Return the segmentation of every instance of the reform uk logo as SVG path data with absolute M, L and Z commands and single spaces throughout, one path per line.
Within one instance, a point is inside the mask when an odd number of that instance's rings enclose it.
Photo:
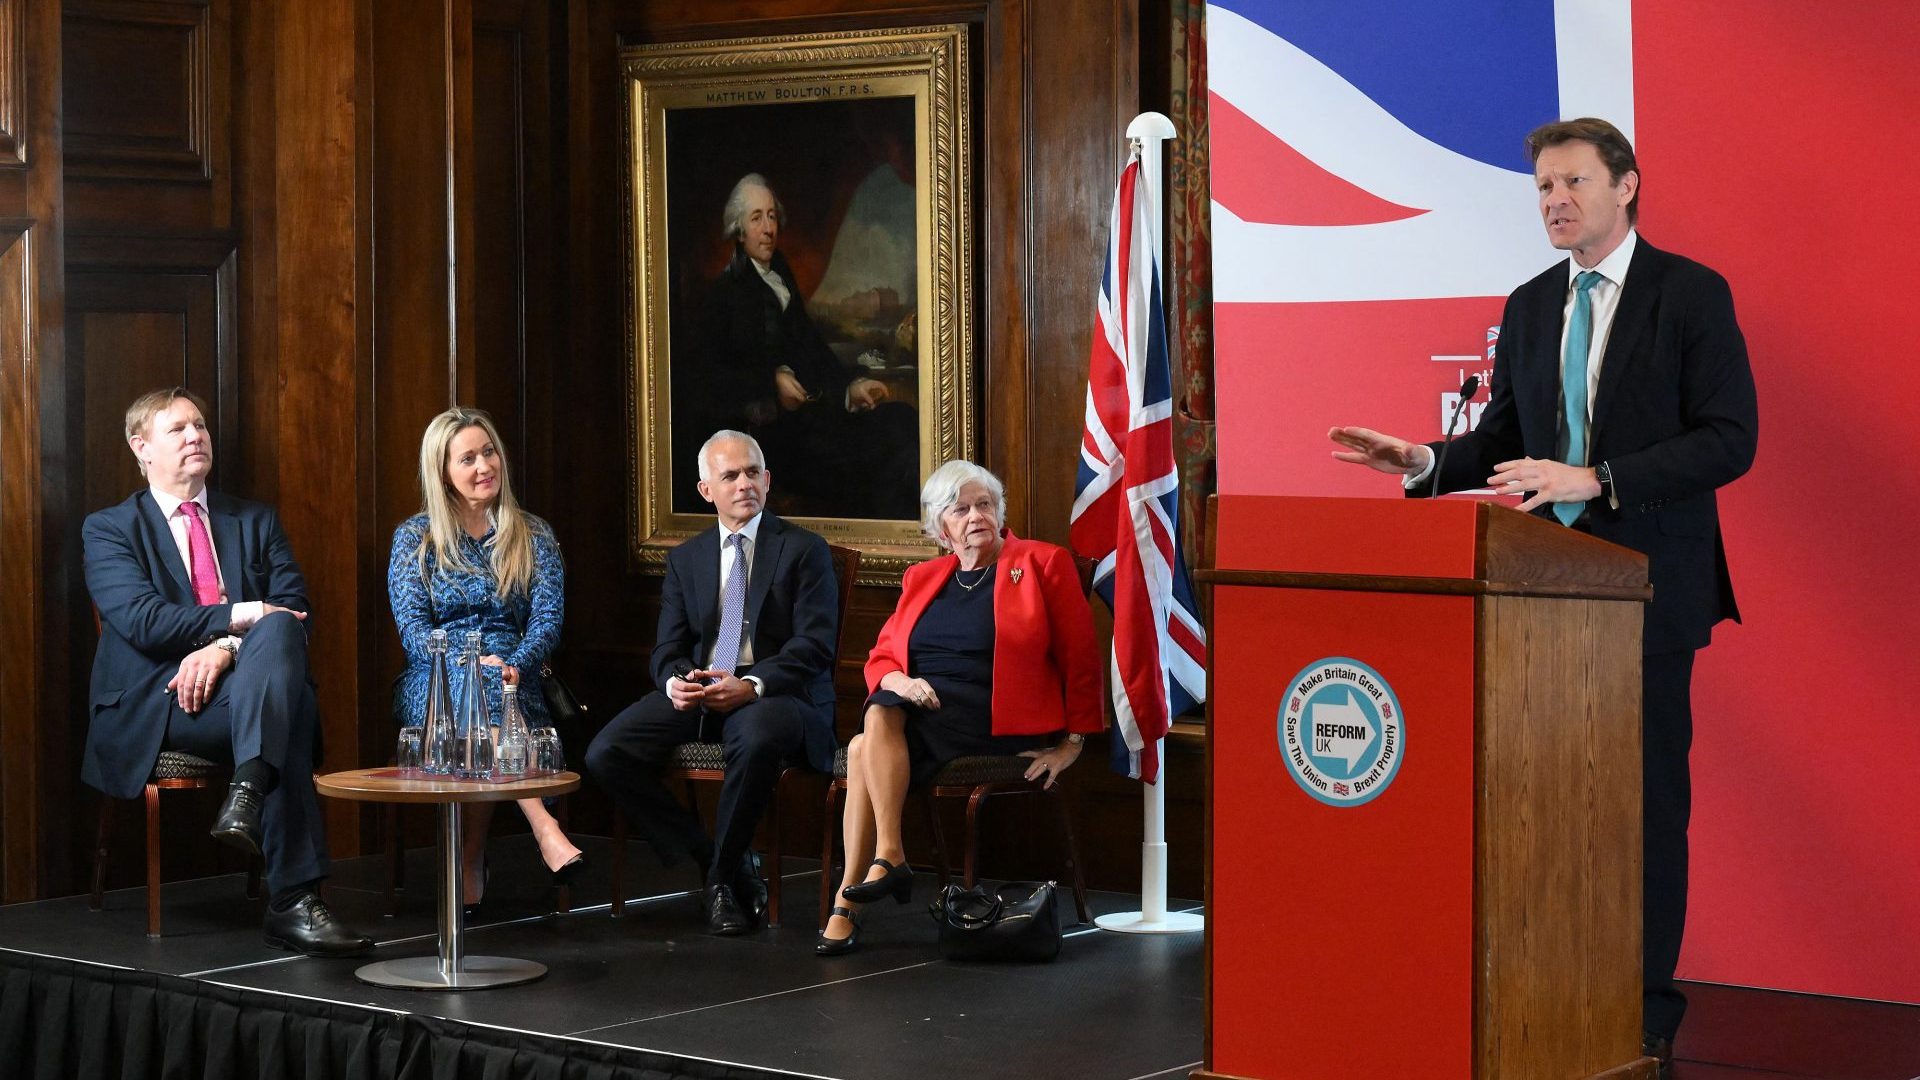
M 1381 795 L 1395 778 L 1404 753 L 1404 721 L 1398 700 L 1388 682 L 1374 669 L 1353 658 L 1333 657 L 1311 663 L 1291 680 L 1277 720 L 1279 746 L 1290 774 L 1307 794 L 1328 805 L 1343 807 L 1362 805 Z

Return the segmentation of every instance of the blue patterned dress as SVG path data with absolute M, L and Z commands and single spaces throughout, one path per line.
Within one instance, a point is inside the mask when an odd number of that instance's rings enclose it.
M 456 662 L 468 631 L 482 632 L 482 655 L 496 655 L 520 671 L 520 703 L 531 727 L 546 723 L 547 712 L 540 686 L 539 669 L 558 644 L 563 615 L 564 571 L 560 552 L 547 523 L 529 515 L 535 564 L 529 592 L 500 598 L 489 560 L 494 528 L 478 540 L 461 531 L 464 558 L 481 569 L 476 573 L 435 571 L 430 557 L 431 595 L 421 570 L 417 549 L 429 529 L 425 513 L 402 522 L 393 536 L 388 577 L 390 604 L 409 665 L 395 687 L 394 715 L 406 726 L 424 722 L 429 674 L 428 635 L 435 627 L 448 632 L 450 685 L 457 702 L 466 673 Z M 501 707 L 503 669 L 489 665 L 480 666 L 489 713 L 497 720 Z

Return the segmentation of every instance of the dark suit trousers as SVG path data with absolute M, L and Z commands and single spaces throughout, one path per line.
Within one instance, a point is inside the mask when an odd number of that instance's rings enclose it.
M 717 805 L 714 839 L 709 840 L 696 814 L 670 791 L 661 777 L 675 746 L 699 738 L 703 712 L 677 711 L 663 691 L 656 691 L 619 713 L 593 740 L 586 753 L 586 768 L 612 797 L 629 823 L 645 835 L 665 864 L 672 866 L 689 857 L 701 859 L 712 853 L 707 884 L 732 884 L 786 762 L 804 759 L 807 706 L 793 697 L 778 696 L 757 700 L 723 716 L 705 715 L 709 728 L 718 721 L 726 774 Z
M 262 847 L 269 888 L 276 891 L 326 876 L 329 867 L 322 822 L 312 781 L 318 712 L 308 682 L 307 640 L 302 624 L 289 614 L 275 613 L 260 620 L 244 638 L 232 668 L 221 678 L 209 703 L 193 716 L 173 707 L 163 745 L 212 759 L 242 763 L 258 756 L 278 771 L 278 784 L 265 800 L 262 812 Z
M 1692 734 L 1690 686 L 1695 651 L 1649 654 L 1643 657 L 1643 808 L 1644 812 L 1643 913 L 1644 1028 L 1648 1032 L 1672 1039 L 1688 1004 L 1673 982 L 1681 946 L 1687 907 L 1688 839 L 1691 799 L 1689 756 Z

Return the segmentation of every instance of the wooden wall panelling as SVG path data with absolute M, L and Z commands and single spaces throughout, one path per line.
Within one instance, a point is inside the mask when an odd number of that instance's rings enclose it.
M 452 256 L 457 240 L 451 218 L 453 149 L 450 35 L 460 26 L 446 3 L 384 4 L 369 3 L 366 46 L 372 102 L 367 133 L 372 158 L 370 178 L 371 268 L 371 437 L 369 535 L 359 555 L 368 580 L 362 594 L 371 638 L 359 739 L 363 762 L 385 760 L 392 747 L 390 684 L 405 663 L 387 604 L 385 577 L 393 528 L 419 510 L 418 448 L 426 422 L 471 390 L 471 372 L 463 376 L 454 358 L 456 291 Z
M 115 504 L 146 485 L 127 446 L 123 428 L 126 406 L 138 395 L 156 387 L 182 384 L 209 400 L 215 447 L 215 482 L 222 487 L 227 466 L 239 464 L 238 426 L 232 405 L 235 362 L 231 352 L 231 329 L 222 334 L 222 320 L 230 323 L 233 304 L 231 262 L 226 260 L 219 269 L 200 275 L 83 272 L 69 263 L 67 318 L 67 353 L 79 374 L 71 415 L 78 423 L 82 457 L 72 464 L 77 498 L 71 509 L 79 516 Z
M 20 166 L 25 163 L 21 126 L 23 116 L 26 79 L 24 45 L 24 0 L 0 0 L 0 167 Z
M 60 127 L 60 22 L 58 0 L 0 0 L 0 98 L 10 137 L 10 153 L 0 155 L 0 900 L 32 899 L 66 876 L 71 864 L 61 843 L 77 780 L 64 769 L 74 724 L 64 575 L 49 571 L 77 553 L 60 494 L 67 480 L 66 366 L 61 346 L 64 269 L 60 237 L 64 227 Z
M 82 229 L 121 228 L 133 231 L 227 228 L 231 224 L 232 194 L 229 175 L 232 146 L 231 112 L 233 55 L 230 37 L 231 0 L 70 0 L 64 7 L 64 129 L 70 221 Z
M 360 263 L 363 202 L 359 103 L 367 99 L 359 63 L 365 0 L 306 0 L 276 7 L 273 31 L 274 141 L 277 166 L 274 198 L 275 348 L 279 412 L 270 443 L 278 466 L 277 505 L 309 584 L 312 613 L 309 656 L 319 691 L 325 753 L 319 768 L 334 770 L 361 765 L 360 732 L 378 722 L 362 720 L 364 637 L 380 613 L 363 607 L 375 576 L 384 577 L 384 557 L 369 564 L 364 547 L 372 542 L 366 522 L 374 520 L 373 477 L 359 420 L 367 398 L 369 357 L 360 348 L 367 276 Z M 336 855 L 358 851 L 358 813 L 352 805 L 325 800 L 329 839 Z
M 521 0 L 483 0 L 474 13 L 472 159 L 474 163 L 474 274 L 473 401 L 492 412 L 508 446 L 517 496 L 537 515 L 547 501 L 551 463 L 542 432 L 551 422 L 554 404 L 550 393 L 533 400 L 531 385 L 548 380 L 563 349 L 556 347 L 553 309 L 558 222 L 553 213 L 554 193 L 551 34 L 549 5 Z

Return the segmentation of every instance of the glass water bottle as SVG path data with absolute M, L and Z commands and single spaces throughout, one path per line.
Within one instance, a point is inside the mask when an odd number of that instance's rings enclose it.
M 519 778 L 526 774 L 529 762 L 531 736 L 518 700 L 518 685 L 511 683 L 503 685 L 503 700 L 501 722 L 494 750 L 494 771 L 496 776 Z
M 446 774 L 452 772 L 455 755 L 456 725 L 448 669 L 448 636 L 444 630 L 434 629 L 429 633 L 427 646 L 430 659 L 430 674 L 424 721 L 422 766 L 427 773 Z
M 493 762 L 491 729 L 480 662 L 482 634 L 478 631 L 471 631 L 466 634 L 462 663 L 466 670 L 457 716 L 454 775 L 463 779 L 485 779 L 491 775 Z

